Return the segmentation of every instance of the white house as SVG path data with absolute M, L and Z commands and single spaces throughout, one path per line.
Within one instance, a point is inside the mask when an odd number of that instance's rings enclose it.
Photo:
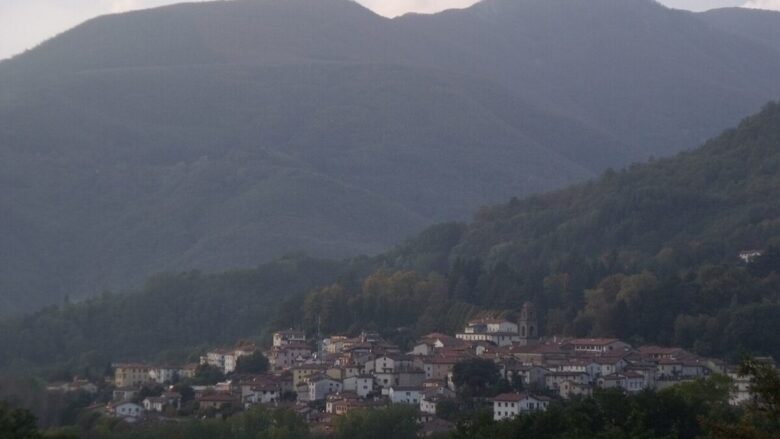
M 109 406 L 109 410 L 114 416 L 122 418 L 128 422 L 134 422 L 142 417 L 144 408 L 137 404 L 128 401 L 112 404 Z
M 461 333 L 456 334 L 456 338 L 459 339 L 474 342 L 483 341 L 492 343 L 499 346 L 508 346 L 515 342 L 520 342 L 522 339 L 519 332 L 519 328 L 517 324 L 503 319 L 481 319 L 469 322 Z
M 573 350 L 577 352 L 602 353 L 621 352 L 627 352 L 631 346 L 617 339 L 603 338 L 581 338 L 568 340 L 560 346 L 564 349 Z
M 312 350 L 308 345 L 299 343 L 293 343 L 275 347 L 273 347 L 266 355 L 273 370 L 281 370 L 293 367 L 311 357 Z
M 251 384 L 244 389 L 242 389 L 242 396 L 245 407 L 258 404 L 268 404 L 278 401 L 281 397 L 281 388 L 276 384 L 268 382 Z
M 367 373 L 376 372 L 374 373 L 393 372 L 402 369 L 410 368 L 414 363 L 414 358 L 408 355 L 396 354 L 385 354 L 374 359 L 366 363 L 364 369 Z
M 326 375 L 319 374 L 309 377 L 308 382 L 308 401 L 314 401 L 323 400 L 330 394 L 340 392 L 342 391 L 342 382 L 331 378 Z
M 569 399 L 573 397 L 580 396 L 590 396 L 592 393 L 592 387 L 589 385 L 567 380 L 559 384 L 558 391 L 559 395 L 564 399 Z
M 456 393 L 445 387 L 431 388 L 427 388 L 423 390 L 420 402 L 420 411 L 427 414 L 436 415 L 437 409 L 437 404 L 441 401 L 454 398 Z
M 145 410 L 148 411 L 162 413 L 165 408 L 170 406 L 180 410 L 181 397 L 178 393 L 172 392 L 167 392 L 158 397 L 148 397 L 144 399 L 142 403 Z
M 290 329 L 288 330 L 278 331 L 273 334 L 273 347 L 280 347 L 284 345 L 293 344 L 302 344 L 306 342 L 306 336 L 304 332 Z
M 671 359 L 663 359 L 658 361 L 657 366 L 657 375 L 659 379 L 676 379 L 682 377 L 683 373 L 683 363 L 681 360 Z
M 374 385 L 374 381 L 373 376 L 367 375 L 350 376 L 343 380 L 343 390 L 346 392 L 355 392 L 360 397 L 364 398 L 373 391 Z
M 420 403 L 420 411 L 427 414 L 436 415 L 437 405 L 441 398 L 439 395 L 429 395 L 427 396 L 422 396 Z
M 112 393 L 112 397 L 113 401 L 122 402 L 132 400 L 139 391 L 137 388 L 115 388 Z
M 61 392 L 65 393 L 74 392 L 79 392 L 79 391 L 91 394 L 96 394 L 99 390 L 97 386 L 87 380 L 81 379 L 75 379 L 71 382 L 62 382 L 52 383 L 47 386 L 47 390 L 53 392 Z
M 621 388 L 629 392 L 638 392 L 646 387 L 646 381 L 643 375 L 635 372 L 627 372 L 625 373 L 617 373 L 601 377 L 597 381 L 598 386 L 601 388 Z
M 518 379 L 525 387 L 532 386 L 545 386 L 545 375 L 551 371 L 539 366 L 535 366 L 525 365 L 512 360 L 501 363 L 502 370 L 502 374 L 508 381 L 513 383 Z
M 749 376 L 740 375 L 737 370 L 733 370 L 728 373 L 729 378 L 733 380 L 734 385 L 733 385 L 729 400 L 729 404 L 736 406 L 752 401 L 753 397 L 751 390 L 752 381 Z
M 238 358 L 242 356 L 250 355 L 256 351 L 256 347 L 252 345 L 242 346 L 236 348 L 222 348 L 209 351 L 206 355 L 201 357 L 200 362 L 202 364 L 207 364 L 219 368 L 222 372 L 227 374 L 235 371 Z
M 549 404 L 549 399 L 545 397 L 540 397 L 528 394 L 518 393 L 506 393 L 498 396 L 493 399 L 493 404 L 494 420 L 498 421 L 506 419 L 510 419 L 522 413 L 529 413 L 535 411 L 546 410 Z
M 394 386 L 390 387 L 388 395 L 392 403 L 397 404 L 401 403 L 406 404 L 418 405 L 422 397 L 422 389 L 415 387 L 406 387 Z
M 747 264 L 752 263 L 756 259 L 762 256 L 763 252 L 760 250 L 746 250 L 739 253 L 739 257 L 743 262 Z
M 550 372 L 545 375 L 545 387 L 552 390 L 558 391 L 561 384 L 567 381 L 571 381 L 580 384 L 587 384 L 589 381 L 589 375 L 583 372 Z
M 473 320 L 469 322 L 464 329 L 464 333 L 468 334 L 485 333 L 498 333 L 502 332 L 511 333 L 519 333 L 518 325 L 517 324 L 504 319 L 483 319 Z
M 173 382 L 176 378 L 180 376 L 180 367 L 158 366 L 151 366 L 149 369 L 149 377 L 155 382 L 161 384 L 168 382 Z
M 586 371 L 590 378 L 594 383 L 599 377 L 605 376 L 620 372 L 625 368 L 628 363 L 622 357 L 600 357 L 594 359 L 587 364 Z

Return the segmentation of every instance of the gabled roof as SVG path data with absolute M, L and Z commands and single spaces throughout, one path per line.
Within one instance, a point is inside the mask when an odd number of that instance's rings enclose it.
M 608 356 L 603 356 L 599 357 L 596 357 L 589 361 L 585 361 L 589 364 L 595 363 L 601 365 L 613 365 L 619 363 L 620 361 L 624 361 L 622 357 L 616 356 L 606 357 Z
M 108 407 L 111 409 L 114 409 L 121 406 L 126 405 L 132 405 L 140 408 L 144 408 L 138 404 L 134 403 L 130 401 L 118 401 L 120 402 L 115 402 L 109 403 Z
M 336 382 L 341 382 L 341 380 L 335 379 L 327 375 L 321 374 L 314 374 L 308 378 L 308 383 L 313 383 L 323 381 L 327 381 L 325 380 Z
M 312 348 L 308 345 L 304 343 L 291 343 L 276 347 L 280 350 L 312 350 Z
M 212 394 L 203 395 L 197 398 L 198 401 L 215 402 L 234 402 L 235 398 L 233 395 L 225 393 L 214 393 Z
M 532 399 L 540 401 L 550 401 L 550 398 L 526 393 L 518 393 L 507 393 L 501 394 L 492 399 L 495 401 L 506 402 L 518 402 L 527 399 Z
M 147 369 L 153 367 L 151 366 L 146 364 L 140 363 L 117 363 L 112 365 L 115 369 L 122 368 L 145 368 Z
M 516 393 L 505 393 L 499 395 L 494 398 L 494 401 L 509 402 L 518 402 L 524 399 L 525 395 L 524 394 Z
M 412 386 L 390 386 L 390 390 L 394 392 L 403 391 L 410 391 L 421 392 L 423 391 L 422 387 Z
M 293 370 L 325 370 L 328 368 L 326 365 L 318 364 L 300 364 L 302 365 L 297 365 L 291 368 Z
M 650 346 L 641 346 L 637 349 L 641 354 L 648 355 L 670 355 L 679 354 L 685 351 L 681 348 L 675 347 L 664 347 L 652 345 Z
M 273 334 L 285 335 L 290 336 L 305 336 L 305 332 L 303 331 L 291 329 L 288 329 L 284 330 L 277 331 Z
M 619 339 L 611 338 L 576 338 L 565 341 L 564 345 L 583 346 L 595 345 L 598 346 L 604 346 L 615 343 L 620 341 Z
M 567 377 L 578 376 L 587 375 L 585 372 L 581 371 L 557 371 L 553 372 L 547 372 L 544 377 Z

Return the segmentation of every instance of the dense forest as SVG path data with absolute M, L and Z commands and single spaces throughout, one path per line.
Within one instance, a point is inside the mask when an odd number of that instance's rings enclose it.
M 403 343 L 431 330 L 455 331 L 467 318 L 482 313 L 513 313 L 528 299 L 540 308 L 547 334 L 618 336 L 634 343 L 678 344 L 702 354 L 736 358 L 745 353 L 780 355 L 780 147 L 780 104 L 769 104 L 763 111 L 695 151 L 620 171 L 609 171 L 601 178 L 569 189 L 483 209 L 471 224 L 444 224 L 432 228 L 382 256 L 344 261 L 326 261 L 292 257 L 252 270 L 215 274 L 187 273 L 154 277 L 142 293 L 108 297 L 50 308 L 23 318 L 3 321 L 0 339 L 4 367 L 19 370 L 32 366 L 104 367 L 107 361 L 158 357 L 167 350 L 192 353 L 205 344 L 230 343 L 283 327 L 301 327 L 313 333 L 319 328 L 326 333 L 376 329 Z M 761 250 L 763 254 L 747 263 L 739 257 L 742 250 Z
M 303 294 L 316 286 L 335 281 L 350 267 L 357 269 L 361 263 L 359 259 L 350 263 L 322 260 L 293 255 L 251 270 L 240 270 L 216 274 L 189 272 L 177 274 L 160 274 L 150 279 L 142 290 L 131 294 L 113 295 L 109 293 L 80 303 L 50 307 L 25 317 L 5 320 L 0 325 L 0 368 L 17 372 L 29 371 L 32 366 L 58 366 L 47 372 L 55 374 L 69 373 L 100 377 L 111 361 L 133 361 L 150 360 L 183 362 L 204 347 L 222 343 L 231 344 L 244 337 L 261 341 L 281 298 Z
M 384 256 L 384 266 L 361 282 L 342 282 L 315 291 L 297 302 L 302 305 L 309 330 L 318 318 L 330 330 L 345 331 L 372 324 L 387 327 L 412 326 L 417 334 L 434 329 L 454 329 L 471 311 L 516 310 L 527 300 L 542 308 L 548 334 L 617 336 L 637 343 L 678 344 L 708 355 L 735 357 L 750 352 L 780 356 L 780 207 L 780 104 L 770 104 L 760 113 L 693 152 L 619 171 L 609 171 L 601 178 L 573 188 L 481 210 L 470 225 L 447 224 L 434 227 Z M 739 255 L 743 250 L 759 250 L 764 254 L 746 263 Z M 300 307 L 290 306 L 289 321 Z

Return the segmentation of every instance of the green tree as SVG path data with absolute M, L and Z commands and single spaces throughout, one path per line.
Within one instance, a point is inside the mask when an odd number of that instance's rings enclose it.
M 218 368 L 214 366 L 203 364 L 198 367 L 192 380 L 192 385 L 213 385 L 225 379 L 224 373 Z
M 453 381 L 460 393 L 465 397 L 486 396 L 493 396 L 489 393 L 499 382 L 501 378 L 499 366 L 493 361 L 486 359 L 476 358 L 462 361 L 455 364 L 453 368 Z
M 417 423 L 417 410 L 412 407 L 398 405 L 379 410 L 357 410 L 337 418 L 334 423 L 334 439 L 409 439 L 416 438 L 419 427 Z
M 712 436 L 718 439 L 777 439 L 780 435 L 780 373 L 773 365 L 753 359 L 745 359 L 740 367 L 740 374 L 751 379 L 750 390 L 754 398 L 747 406 L 745 415 L 740 419 L 738 423 L 730 424 L 716 421 L 711 424 Z
M 252 353 L 254 354 L 239 357 L 237 361 L 234 373 L 241 374 L 261 374 L 267 372 L 269 368 L 269 360 L 260 352 Z
M 0 438 L 5 439 L 38 439 L 41 437 L 36 424 L 36 418 L 27 410 L 13 408 L 5 402 L 0 402 Z

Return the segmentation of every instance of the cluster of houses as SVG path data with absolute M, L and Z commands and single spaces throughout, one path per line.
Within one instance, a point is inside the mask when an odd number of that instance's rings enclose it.
M 458 362 L 479 358 L 495 361 L 502 377 L 518 391 L 492 397 L 494 419 L 501 420 L 547 408 L 553 400 L 587 396 L 599 388 L 620 388 L 633 394 L 647 388 L 658 389 L 717 373 L 730 373 L 737 383 L 732 402 L 737 403 L 749 398 L 748 386 L 721 361 L 700 357 L 679 348 L 648 346 L 633 347 L 622 341 L 610 338 L 565 338 L 541 336 L 534 305 L 526 303 L 517 321 L 490 318 L 471 321 L 456 335 L 433 333 L 423 337 L 409 350 L 403 350 L 374 333 L 364 332 L 356 337 L 334 336 L 312 341 L 301 331 L 287 330 L 274 333 L 272 347 L 262 353 L 269 359 L 269 372 L 261 374 L 235 374 L 236 365 L 240 357 L 258 352 L 254 345 L 212 350 L 202 357 L 199 362 L 218 368 L 228 376 L 227 380 L 212 386 L 192 386 L 199 410 L 242 410 L 258 404 L 291 407 L 308 420 L 313 428 L 328 432 L 333 418 L 358 409 L 368 409 L 394 404 L 418 406 L 424 434 L 450 430 L 451 424 L 436 417 L 442 401 L 455 400 L 458 390 L 453 379 L 453 369 Z M 181 405 L 181 395 L 170 391 L 135 403 L 140 387 L 150 383 L 164 384 L 194 376 L 198 364 L 175 367 L 138 364 L 115 364 L 114 401 L 108 406 L 111 413 L 131 421 L 156 413 L 175 412 Z

